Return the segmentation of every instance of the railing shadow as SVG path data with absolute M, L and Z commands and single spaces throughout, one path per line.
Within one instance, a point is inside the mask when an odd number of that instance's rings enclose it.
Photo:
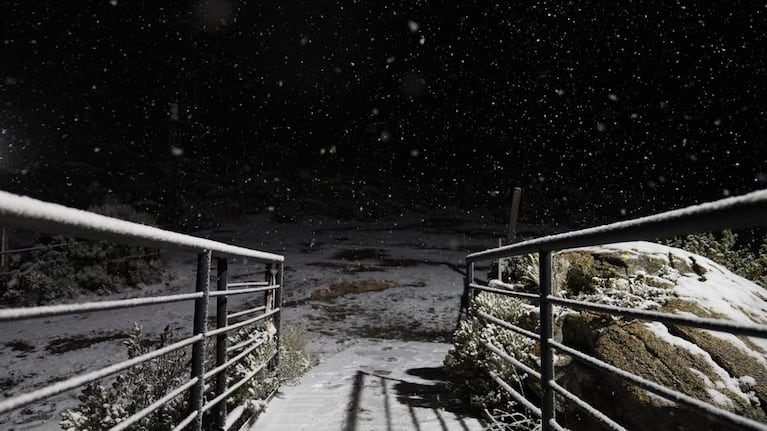
M 379 409 L 366 409 L 361 405 L 364 392 L 376 387 L 381 387 L 383 418 L 381 425 L 387 431 L 395 431 L 403 428 L 395 426 L 394 415 L 406 409 L 413 430 L 422 431 L 423 427 L 418 417 L 417 411 L 427 411 L 434 415 L 439 424 L 437 429 L 441 431 L 451 431 L 457 429 L 464 431 L 471 431 L 463 417 L 472 413 L 464 404 L 453 395 L 447 384 L 447 377 L 443 367 L 413 368 L 405 372 L 414 377 L 413 381 L 395 378 L 359 370 L 355 374 L 343 431 L 358 431 L 360 420 L 374 421 L 378 418 L 360 418 L 360 412 L 375 412 Z M 445 413 L 451 414 L 450 422 L 457 425 L 449 428 Z

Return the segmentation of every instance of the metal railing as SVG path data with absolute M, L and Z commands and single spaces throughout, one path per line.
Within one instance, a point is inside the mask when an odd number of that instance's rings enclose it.
M 191 346 L 190 379 L 176 388 L 169 388 L 167 394 L 110 429 L 114 431 L 126 429 L 186 392 L 189 400 L 189 413 L 175 426 L 174 430 L 191 429 L 201 431 L 205 412 L 212 411 L 217 431 L 227 429 L 227 398 L 270 364 L 277 368 L 279 364 L 280 321 L 282 300 L 283 256 L 235 246 L 120 220 L 0 191 L 0 225 L 16 228 L 102 241 L 195 253 L 197 257 L 196 284 L 194 292 L 160 296 L 142 296 L 126 299 L 69 304 L 0 309 L 0 324 L 10 324 L 22 320 L 85 313 L 188 301 L 194 301 L 193 330 L 191 336 L 142 355 L 82 374 L 24 393 L 11 396 L 0 401 L 0 415 L 114 375 L 135 366 Z M 227 371 L 266 341 L 263 337 L 255 337 L 233 346 L 227 346 L 227 333 L 270 319 L 276 329 L 274 353 L 259 366 L 231 385 L 227 385 Z M 233 283 L 228 282 L 229 264 L 234 258 L 244 258 L 251 262 L 265 265 L 264 280 Z M 264 294 L 264 305 L 228 315 L 227 298 L 231 295 Z M 208 370 L 204 361 L 206 341 L 215 338 L 215 365 Z M 210 298 L 216 298 L 216 328 L 208 328 L 208 311 Z M 206 383 L 214 379 L 214 398 L 205 400 Z M 213 291 L 210 285 L 212 259 L 216 259 L 216 285 Z M 228 320 L 248 316 L 235 324 Z
M 554 354 L 558 351 L 585 365 L 610 374 L 679 405 L 693 410 L 731 429 L 767 431 L 767 425 L 728 411 L 614 366 L 555 340 L 553 334 L 554 306 L 558 306 L 638 319 L 762 338 L 767 338 L 767 325 L 745 323 L 613 306 L 569 299 L 553 295 L 552 253 L 561 250 L 629 241 L 650 240 L 698 232 L 767 226 L 767 190 L 632 220 L 540 238 L 470 254 L 466 258 L 466 273 L 464 294 L 462 298 L 461 314 L 468 313 L 473 297 L 481 291 L 485 291 L 538 302 L 540 315 L 538 334 L 481 312 L 476 313 L 477 317 L 537 341 L 540 346 L 540 370 L 536 371 L 492 345 L 485 346 L 499 358 L 540 381 L 541 393 L 540 407 L 535 405 L 495 374 L 490 376 L 514 399 L 541 419 L 542 431 L 565 429 L 556 421 L 557 397 L 572 403 L 605 427 L 612 430 L 626 430 L 621 425 L 555 381 Z M 528 254 L 539 253 L 539 294 L 534 294 L 494 288 L 480 284 L 475 277 L 475 263 Z

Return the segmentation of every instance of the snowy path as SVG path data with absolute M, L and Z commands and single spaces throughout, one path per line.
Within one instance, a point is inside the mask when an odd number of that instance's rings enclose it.
M 440 369 L 444 356 L 450 348 L 450 344 L 378 340 L 368 340 L 360 343 L 331 357 L 306 375 L 297 387 L 283 387 L 250 429 L 255 431 L 328 431 L 403 430 L 434 431 L 473 431 L 483 429 L 482 424 L 475 418 L 466 416 L 462 411 L 452 409 L 458 406 L 450 401 L 450 394 L 444 384 Z
M 498 227 L 467 219 L 453 223 L 440 219 L 401 218 L 367 223 L 357 222 L 315 221 L 303 224 L 272 224 L 264 216 L 195 234 L 236 245 L 283 254 L 286 258 L 283 325 L 304 323 L 310 332 L 310 349 L 326 358 L 367 338 L 379 338 L 424 341 L 445 341 L 455 324 L 463 279 L 456 271 L 467 251 L 483 249 L 494 244 Z M 94 370 L 126 357 L 124 338 L 136 320 L 149 336 L 157 335 L 168 323 L 183 336 L 191 328 L 192 302 L 28 321 L 0 327 L 0 388 L 6 396 L 69 377 L 72 373 Z M 62 411 L 75 405 L 77 393 L 66 393 L 28 409 L 0 416 L 0 429 L 31 430 L 58 429 L 58 417 Z M 175 253 L 168 256 L 175 277 L 170 283 L 92 300 L 193 291 L 195 256 Z M 329 300 L 307 300 L 316 291 L 340 283 L 372 281 L 391 283 L 394 287 L 381 291 L 352 294 Z M 245 308 L 248 297 L 232 297 L 229 308 L 234 311 Z M 230 265 L 233 276 L 250 272 L 246 265 Z

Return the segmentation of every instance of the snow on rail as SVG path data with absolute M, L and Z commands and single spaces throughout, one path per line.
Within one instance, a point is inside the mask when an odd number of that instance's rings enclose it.
M 230 245 L 214 241 L 113 218 L 93 213 L 6 192 L 0 191 L 0 224 L 20 228 L 43 232 L 107 241 L 164 249 L 173 249 L 197 252 L 208 250 L 218 255 L 247 257 L 263 263 L 275 263 L 284 261 L 284 256 Z
M 470 254 L 466 258 L 467 262 L 484 261 L 547 250 L 551 251 L 613 243 L 642 240 L 648 240 L 716 229 L 753 227 L 766 225 L 764 215 L 767 211 L 767 190 L 761 190 L 744 195 L 720 200 L 644 217 L 555 235 L 547 236 L 506 246 L 486 250 Z

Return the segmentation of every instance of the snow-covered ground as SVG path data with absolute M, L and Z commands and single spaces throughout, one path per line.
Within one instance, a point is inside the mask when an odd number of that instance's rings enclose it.
M 305 323 L 311 335 L 310 348 L 322 356 L 336 352 L 364 337 L 444 341 L 456 323 L 463 278 L 458 271 L 466 253 L 497 245 L 496 237 L 503 236 L 503 228 L 457 210 L 432 216 L 404 216 L 369 222 L 339 222 L 335 220 L 317 219 L 299 224 L 276 224 L 261 216 L 194 234 L 235 245 L 286 255 L 283 325 Z M 78 373 L 103 367 L 127 357 L 123 342 L 135 320 L 149 336 L 156 336 L 167 324 L 179 330 L 179 335 L 189 334 L 193 303 L 183 302 L 155 306 L 24 321 L 0 325 L 0 383 L 5 397 L 34 389 Z M 58 429 L 58 417 L 63 410 L 76 404 L 77 390 L 54 397 L 45 402 L 0 417 L 0 429 Z M 196 256 L 171 252 L 167 256 L 174 279 L 166 283 L 106 297 L 80 298 L 79 301 L 112 299 L 194 291 Z M 380 291 L 352 294 L 330 300 L 307 300 L 317 289 L 326 289 L 335 283 L 368 280 L 392 282 L 396 287 Z M 244 262 L 230 263 L 230 275 L 234 281 L 261 280 L 260 267 Z M 253 305 L 254 297 L 243 295 L 230 297 L 230 311 L 237 311 Z

